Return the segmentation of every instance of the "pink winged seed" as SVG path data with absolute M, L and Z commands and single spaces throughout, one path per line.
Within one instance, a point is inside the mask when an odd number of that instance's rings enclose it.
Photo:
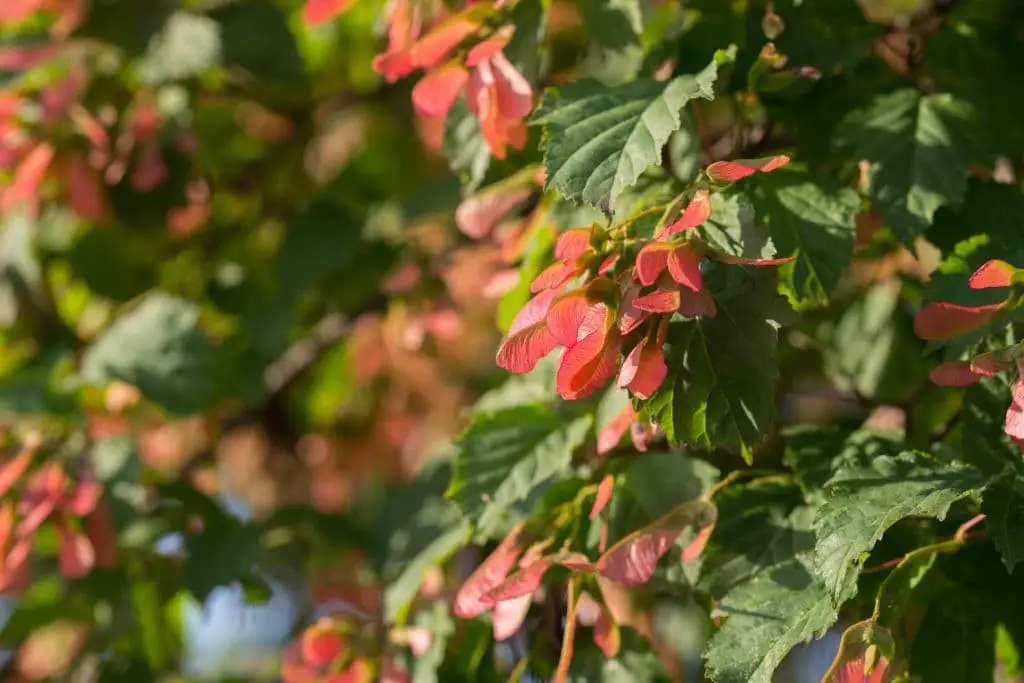
M 994 259 L 986 262 L 969 278 L 968 284 L 971 289 L 1001 288 L 1010 287 L 1017 268 L 1004 261 Z

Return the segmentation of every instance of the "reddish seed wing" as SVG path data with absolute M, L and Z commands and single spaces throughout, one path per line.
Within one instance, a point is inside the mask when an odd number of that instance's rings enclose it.
M 621 644 L 621 638 L 619 628 L 612 620 L 606 611 L 603 609 L 594 627 L 594 642 L 607 658 L 613 658 L 618 654 Z
M 507 215 L 530 197 L 531 188 L 525 186 L 505 187 L 500 186 L 483 190 L 462 201 L 457 208 L 455 214 L 456 224 L 463 233 L 474 239 L 480 239 L 491 233 L 495 226 Z
M 598 487 L 594 502 L 588 518 L 593 521 L 607 505 L 610 501 L 614 487 L 614 477 L 611 475 L 606 475 L 602 480 Z
M 591 228 L 574 228 L 563 231 L 557 238 L 554 251 L 556 258 L 565 261 L 572 261 L 577 259 L 589 250 L 592 233 Z
M 955 338 L 982 326 L 999 310 L 1002 304 L 993 304 L 974 307 L 945 302 L 927 304 L 917 315 L 914 321 L 914 331 L 920 338 L 928 340 L 943 340 Z
M 668 264 L 669 255 L 673 249 L 673 245 L 664 243 L 650 243 L 642 248 L 637 254 L 635 268 L 635 276 L 638 281 L 645 286 L 653 285 Z
M 493 610 L 492 621 L 493 636 L 496 641 L 504 641 L 513 636 L 518 632 L 528 613 L 533 598 L 532 593 L 496 604 Z
M 558 342 L 548 329 L 546 323 L 541 322 L 510 335 L 500 346 L 496 358 L 496 364 L 507 371 L 522 374 L 530 372 L 536 365 L 539 360 L 556 348 Z
M 506 601 L 532 595 L 538 588 L 544 576 L 554 563 L 554 557 L 550 556 L 540 559 L 510 576 L 483 596 L 481 602 L 490 607 Z
M 327 667 L 340 657 L 345 641 L 343 637 L 327 620 L 309 627 L 302 635 L 301 644 L 303 662 L 314 668 Z
M 70 578 L 77 578 L 87 575 L 92 569 L 95 563 L 95 553 L 91 543 L 85 535 L 73 532 L 66 524 L 62 523 L 57 526 L 60 538 L 59 553 L 59 567 L 62 574 Z
M 547 326 L 551 333 L 560 345 L 567 347 L 576 344 L 581 326 L 591 307 L 585 290 L 576 290 L 559 297 L 552 305 L 547 314 Z
M 496 103 L 501 115 L 509 119 L 520 119 L 529 115 L 533 108 L 533 91 L 531 85 L 503 54 L 499 52 L 491 60 L 495 77 Z
M 697 190 L 690 202 L 677 221 L 662 228 L 655 238 L 660 241 L 664 241 L 679 233 L 696 227 L 706 222 L 710 218 L 711 209 L 710 194 L 705 190 Z
M 631 392 L 636 396 L 642 399 L 647 399 L 658 389 L 667 375 L 668 369 L 661 349 L 653 345 L 647 345 L 640 353 L 637 369 L 634 376 L 628 385 Z
M 536 293 L 548 290 L 558 289 L 569 281 L 578 274 L 579 270 L 573 265 L 567 262 L 560 261 L 550 265 L 535 278 L 531 285 L 530 292 Z
M 353 4 L 355 0 L 307 0 L 303 10 L 303 18 L 306 23 L 310 25 L 315 25 L 324 23 L 336 17 L 344 12 Z
M 18 482 L 27 470 L 32 458 L 33 452 L 28 449 L 22 449 L 17 455 L 8 461 L 0 465 L 0 498 L 4 498 L 15 484 Z M 0 545 L 2 545 L 2 539 L 0 539 Z
M 456 63 L 450 63 L 432 70 L 417 83 L 413 90 L 412 96 L 414 107 L 417 113 L 423 116 L 434 117 L 441 117 L 446 115 L 451 108 L 468 81 L 469 73 L 460 65 Z
M 687 287 L 696 293 L 703 290 L 703 281 L 700 266 L 700 260 L 688 247 L 682 246 L 669 251 L 667 263 L 669 272 L 674 280 L 679 284 Z
M 715 182 L 734 182 L 752 175 L 757 172 L 770 172 L 786 165 L 789 161 L 789 157 L 784 155 L 779 155 L 768 158 L 749 160 L 719 161 L 708 166 L 706 170 L 707 175 Z
M 621 441 L 623 437 L 630 428 L 635 416 L 632 404 L 627 404 L 625 408 L 614 418 L 601 428 L 597 437 L 597 451 L 598 455 L 604 455 L 616 448 Z
M 559 395 L 568 400 L 575 400 L 587 396 L 606 384 L 617 370 L 618 356 L 622 341 L 617 329 L 606 330 L 602 328 L 590 334 L 566 351 L 562 358 L 556 377 L 556 385 Z
M 79 154 L 72 154 L 64 159 L 61 169 L 63 185 L 68 203 L 71 208 L 81 219 L 97 223 L 103 222 L 107 214 L 107 208 L 105 191 L 100 179 L 98 172 L 89 166 L 84 157 Z
M 467 52 L 464 62 L 467 68 L 473 68 L 483 61 L 489 59 L 502 51 L 508 43 L 511 37 L 511 33 L 504 31 L 495 34 L 489 38 L 479 43 L 473 47 Z
M 698 558 L 703 552 L 707 544 L 714 529 L 714 525 L 710 524 L 700 530 L 692 542 L 684 548 L 681 554 L 681 562 L 690 562 Z
M 980 376 L 972 371 L 970 362 L 954 362 L 941 365 L 930 372 L 929 376 L 932 382 L 940 386 L 959 387 L 971 386 L 980 380 Z
M 968 284 L 973 289 L 1000 288 L 1010 287 L 1017 269 L 1007 262 L 999 260 L 989 260 L 978 269 L 970 278 Z
M 448 20 L 414 43 L 410 49 L 410 57 L 413 64 L 417 67 L 427 69 L 434 66 L 446 58 L 449 52 L 465 39 L 479 29 L 480 23 L 462 16 L 456 16 Z
M 651 313 L 670 313 L 675 311 L 679 308 L 682 301 L 680 291 L 673 289 L 659 289 L 634 300 L 633 305 L 639 310 Z
M 703 499 L 686 503 L 667 514 L 647 527 L 627 536 L 606 552 L 598 561 L 597 567 L 600 574 L 621 584 L 634 585 L 646 583 L 652 576 L 659 560 L 671 547 L 685 528 L 693 524 L 705 526 L 713 523 L 716 517 L 715 507 Z
M 617 380 L 617 386 L 624 388 L 628 386 L 636 376 L 639 368 L 640 360 L 643 349 L 648 340 L 644 338 L 631 350 L 624 360 Z
M 48 143 L 40 143 L 26 156 L 19 166 L 10 185 L 0 196 L 0 215 L 5 215 L 16 208 L 23 204 L 35 205 L 39 189 L 43 181 L 54 156 L 54 148 Z
M 482 598 L 493 588 L 501 583 L 515 564 L 522 549 L 523 533 L 522 524 L 511 531 L 490 556 L 483 561 L 457 592 L 454 601 L 454 613 L 461 618 L 474 618 L 488 609 L 490 605 L 483 602 Z
M 1004 426 L 1004 431 L 1012 438 L 1019 440 L 1024 438 L 1024 378 L 1018 378 L 1014 385 L 1011 403 L 1007 411 Z

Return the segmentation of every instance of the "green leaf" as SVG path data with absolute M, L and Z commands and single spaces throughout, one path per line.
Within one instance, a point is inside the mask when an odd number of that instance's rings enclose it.
M 776 669 L 792 648 L 815 637 L 821 637 L 836 621 L 837 613 L 823 587 L 816 583 L 809 569 L 801 559 L 794 558 L 758 575 L 729 592 L 722 600 L 718 612 L 727 618 L 724 625 L 712 638 L 705 653 L 706 671 L 709 679 L 718 683 L 771 683 Z
M 808 174 L 782 171 L 759 177 L 754 203 L 758 215 L 767 225 L 780 255 L 796 255 L 796 261 L 780 266 L 780 280 L 784 291 L 794 306 L 822 306 L 828 304 L 830 295 L 852 260 L 855 231 L 854 217 L 860 207 L 860 200 L 852 190 L 840 187 L 827 179 Z
M 767 570 L 813 548 L 814 539 L 811 525 L 813 513 L 810 507 L 803 506 L 799 490 L 790 484 L 765 480 L 729 487 L 715 496 L 715 502 L 720 514 L 715 530 L 703 555 L 698 587 L 715 598 L 720 598 L 738 585 Z
M 240 581 L 251 573 L 262 552 L 259 531 L 256 527 L 242 524 L 232 518 L 221 514 L 203 519 L 205 527 L 200 532 L 186 536 L 185 545 L 187 549 L 183 583 L 199 602 L 205 601 L 211 592 L 218 587 Z
M 558 398 L 555 381 L 557 368 L 557 358 L 553 354 L 541 359 L 532 371 L 524 375 L 511 375 L 499 386 L 487 392 L 478 399 L 473 408 L 474 412 L 493 412 L 523 405 L 552 402 Z
M 269 95 L 297 99 L 307 96 L 309 88 L 308 75 L 294 35 L 289 28 L 286 14 L 270 0 L 254 0 L 244 3 L 228 3 L 209 13 L 220 25 L 224 66 L 236 72 L 245 85 Z
M 888 283 L 881 283 L 869 288 L 833 315 L 824 319 L 814 332 L 822 352 L 825 376 L 837 387 L 877 401 L 897 403 L 905 400 L 927 380 L 929 366 L 924 358 L 925 344 L 913 333 L 913 321 L 902 304 L 900 288 Z
M 767 227 L 757 214 L 754 205 L 744 193 L 733 190 L 713 193 L 711 199 L 712 212 L 708 221 L 699 228 L 703 239 L 716 251 L 738 257 L 756 259 L 768 259 L 776 256 L 776 248 Z
M 635 183 L 646 169 L 660 162 L 662 150 L 670 135 L 681 127 L 680 111 L 694 98 L 712 99 L 718 64 L 714 61 L 696 76 L 679 76 L 666 84 L 644 78 L 611 89 L 591 80 L 575 82 L 546 90 L 532 123 L 544 125 L 543 142 L 548 188 L 553 188 L 569 200 L 591 204 L 609 213 L 622 192 Z
M 7 218 L 0 227 L 0 329 L 13 326 L 20 316 L 45 304 L 42 293 L 43 277 L 35 246 L 36 223 L 21 211 Z
M 384 614 L 389 623 L 403 624 L 407 618 L 409 609 L 430 569 L 443 563 L 456 553 L 469 539 L 470 530 L 467 523 L 461 522 L 455 527 L 432 539 L 428 546 L 408 562 L 399 576 L 385 588 L 383 596 Z
M 980 596 L 960 585 L 953 585 L 933 597 L 914 638 L 910 654 L 910 673 L 918 680 L 937 683 L 957 683 L 965 681 L 992 681 L 995 667 L 995 641 L 996 613 Z
M 344 212 L 332 205 L 319 203 L 302 210 L 293 217 L 277 257 L 277 276 L 283 293 L 293 295 L 314 284 L 333 273 L 356 265 L 356 258 L 361 242 L 361 230 Z
M 117 379 L 136 386 L 143 396 L 170 412 L 182 414 L 201 412 L 212 404 L 215 391 L 213 380 L 215 358 L 214 350 L 199 328 L 199 308 L 193 304 L 155 291 L 134 308 L 120 315 L 86 350 L 81 363 L 81 376 L 87 382 L 102 386 Z
M 772 3 L 772 8 L 785 24 L 785 29 L 774 42 L 780 53 L 786 56 L 790 66 L 813 66 L 826 76 L 842 70 L 852 70 L 860 61 L 869 56 L 873 39 L 882 33 L 882 27 L 868 23 L 857 3 L 850 3 L 843 0 L 819 0 L 815 2 L 802 2 L 798 0 L 784 0 Z
M 985 527 L 989 537 L 997 548 L 1008 571 L 1012 572 L 1017 564 L 1024 561 L 1024 478 L 1014 475 L 999 480 L 985 490 L 982 501 L 982 511 L 986 516 Z
M 181 0 L 156 0 L 143 4 L 138 3 L 133 0 L 93 0 L 83 22 L 75 31 L 75 35 L 95 39 L 115 45 L 130 53 L 139 54 L 145 51 L 154 35 L 160 31 L 166 21 L 181 5 Z
M 661 518 L 684 503 L 698 499 L 718 480 L 719 470 L 706 462 L 678 453 L 646 453 L 629 462 L 625 469 L 617 475 L 613 493 L 608 510 L 608 528 L 607 541 L 609 545 Z
M 981 150 L 973 112 L 969 104 L 948 94 L 922 95 L 915 89 L 904 89 L 878 97 L 866 108 L 854 112 L 845 118 L 836 133 L 837 143 L 854 146 L 859 157 L 870 162 L 869 195 L 873 206 L 885 223 L 908 247 L 930 225 L 937 210 L 943 206 L 958 206 L 963 199 L 971 162 L 987 160 Z
M 667 378 L 647 402 L 640 402 L 641 410 L 660 426 L 672 444 L 685 443 L 705 448 L 738 448 L 748 463 L 752 458 L 752 450 L 775 416 L 774 387 L 778 372 L 774 356 L 779 326 L 776 320 L 780 300 L 772 283 L 764 277 L 755 280 L 740 273 L 743 280 L 726 299 L 719 298 L 717 315 L 713 318 L 673 323 L 669 329 L 667 355 L 669 368 Z
M 486 175 L 491 162 L 491 155 L 488 145 L 484 140 L 477 120 L 470 112 L 465 102 L 460 98 L 446 115 L 444 128 L 443 153 L 452 171 L 457 174 L 464 187 L 466 192 L 471 192 L 480 187 Z
M 416 626 L 428 629 L 432 636 L 431 646 L 427 652 L 415 659 L 412 668 L 413 675 L 412 683 L 440 683 L 438 671 L 444 660 L 448 641 L 455 631 L 455 623 L 449 612 L 449 607 L 444 601 L 438 601 L 428 608 L 417 613 L 415 620 Z
M 139 61 L 137 66 L 140 78 L 149 85 L 160 85 L 169 81 L 183 80 L 200 74 L 207 69 L 219 65 L 221 58 L 221 37 L 219 24 L 208 17 L 179 10 L 170 16 L 159 33 L 150 42 L 147 54 Z
M 588 416 L 567 420 L 544 406 L 523 406 L 477 416 L 457 443 L 459 449 L 454 462 L 454 475 L 447 495 L 456 502 L 463 513 L 477 528 L 480 533 L 486 534 L 497 525 L 503 523 L 512 506 L 527 499 L 538 488 L 557 476 L 566 474 L 571 463 L 573 451 L 584 443 L 590 432 L 592 418 Z
M 815 551 L 815 570 L 835 602 L 840 604 L 855 594 L 857 579 L 864 557 L 889 528 L 899 521 L 910 516 L 943 519 L 951 504 L 982 487 L 983 479 L 977 470 L 963 465 L 940 463 L 923 454 L 907 452 L 896 457 L 882 456 L 865 465 L 856 465 L 841 469 L 827 485 L 828 499 L 819 509 L 814 524 L 817 540 Z
M 641 37 L 643 30 L 643 14 L 640 0 L 581 0 L 580 9 L 585 26 L 589 34 L 591 71 L 599 81 L 608 86 L 619 85 L 635 77 L 642 64 L 644 55 Z

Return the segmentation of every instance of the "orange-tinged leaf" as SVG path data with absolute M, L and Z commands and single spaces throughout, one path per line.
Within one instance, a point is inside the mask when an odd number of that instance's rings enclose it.
M 986 262 L 970 277 L 968 283 L 970 288 L 975 289 L 998 288 L 1010 287 L 1017 268 L 1005 261 L 993 259 Z
M 621 584 L 634 585 L 646 583 L 652 576 L 659 560 L 672 546 L 684 529 L 692 525 L 703 527 L 714 523 L 717 516 L 716 508 L 708 501 L 694 500 L 683 504 L 646 527 L 631 534 L 618 542 L 599 559 L 597 566 L 600 574 Z
M 303 19 L 309 25 L 317 25 L 328 21 L 338 16 L 347 10 L 350 6 L 354 4 L 355 0 L 306 0 L 303 10 Z
M 519 524 L 501 542 L 497 548 L 481 563 L 460 588 L 454 599 L 454 613 L 461 618 L 474 618 L 488 609 L 490 605 L 481 600 L 493 588 L 503 582 L 511 569 L 515 565 L 521 551 L 524 538 L 523 524 Z
M 704 223 L 709 219 L 711 211 L 710 193 L 702 189 L 697 191 L 677 221 L 662 228 L 655 238 L 660 241 L 664 241 L 679 233 L 696 227 Z
M 703 291 L 703 281 L 700 266 L 700 260 L 687 246 L 681 246 L 669 251 L 667 262 L 669 272 L 674 280 L 679 284 L 687 287 L 695 292 Z
M 669 254 L 674 250 L 675 246 L 667 243 L 649 243 L 638 252 L 635 264 L 635 276 L 638 281 L 645 286 L 653 285 L 668 265 Z
M 540 322 L 511 334 L 502 343 L 497 353 L 496 364 L 507 371 L 522 374 L 530 372 L 542 358 L 552 351 L 557 345 L 557 341 L 548 329 L 546 322 Z
M 975 384 L 980 380 L 980 375 L 976 374 L 972 371 L 970 362 L 962 361 L 964 362 L 952 362 L 941 365 L 931 371 L 929 375 L 931 381 L 936 384 L 941 386 L 958 387 L 963 387 Z
M 456 62 L 452 62 L 431 70 L 415 85 L 412 95 L 414 107 L 417 113 L 423 116 L 434 117 L 444 117 L 451 108 L 468 81 L 469 75 L 468 71 Z
M 588 519 L 593 521 L 607 505 L 610 502 L 614 487 L 615 479 L 613 475 L 606 475 L 599 484 L 591 510 Z
M 914 331 L 920 338 L 928 340 L 942 340 L 951 339 L 972 331 L 987 323 L 996 312 L 1001 308 L 1002 304 L 992 304 L 973 307 L 947 302 L 940 302 L 927 304 L 916 316 L 914 322 Z
M 749 160 L 743 159 L 731 161 L 721 161 L 713 163 L 707 167 L 706 172 L 709 178 L 717 182 L 734 182 L 759 172 L 770 172 L 784 166 L 789 163 L 789 157 L 784 155 L 778 155 L 773 157 Z

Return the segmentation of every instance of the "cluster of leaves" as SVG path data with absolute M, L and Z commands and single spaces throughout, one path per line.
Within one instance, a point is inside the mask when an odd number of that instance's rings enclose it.
M 0 633 L 17 679 L 152 680 L 179 673 L 185 612 L 220 586 L 239 583 L 254 604 L 283 583 L 303 596 L 291 643 L 270 669 L 286 683 L 514 680 L 771 682 L 792 664 L 794 648 L 839 629 L 842 641 L 822 681 L 984 681 L 1016 671 L 1024 641 L 1019 609 L 1024 540 L 1024 142 L 1017 119 L 1024 102 L 1024 11 L 1014 0 L 692 0 L 644 3 L 637 0 L 305 0 L 7 0 L 0 12 L 0 590 L 15 606 Z M 224 497 L 244 498 L 252 513 L 244 522 L 225 510 Z

